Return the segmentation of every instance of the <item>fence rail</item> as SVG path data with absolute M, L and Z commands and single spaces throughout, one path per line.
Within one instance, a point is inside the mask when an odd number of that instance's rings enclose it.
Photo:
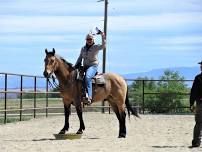
M 63 108 L 62 104 L 61 106 L 49 106 L 50 102 L 50 98 L 49 95 L 54 94 L 59 94 L 59 92 L 54 92 L 50 90 L 52 88 L 49 88 L 47 79 L 41 76 L 36 76 L 19 74 L 7 73 L 0 73 L 0 82 L 3 82 L 3 86 L 0 86 L 1 87 L 0 92 L 3 96 L 3 100 L 1 101 L 0 102 L 4 102 L 4 106 L 5 107 L 0 107 L 0 116 L 3 116 L 4 121 L 2 122 L 7 123 L 7 116 L 12 115 L 14 115 L 13 113 L 9 114 L 9 112 L 14 112 L 18 111 L 20 113 L 15 115 L 20 115 L 19 116 L 19 120 L 22 121 L 23 112 L 28 111 L 33 111 L 33 117 L 35 118 L 37 114 L 37 110 L 45 110 L 45 116 L 48 117 L 49 111 L 49 110 L 53 109 L 58 110 L 56 109 L 61 109 Z M 147 92 L 145 90 L 145 82 L 150 81 L 175 81 L 179 82 L 180 81 L 191 82 L 194 80 L 142 80 L 130 79 L 126 79 L 127 83 L 128 82 L 140 81 L 142 84 L 142 102 L 141 106 L 137 105 L 136 106 L 141 110 L 144 115 L 145 111 L 145 96 L 149 95 L 166 94 L 189 95 L 189 93 L 173 92 L 174 93 Z M 10 109 L 8 107 L 8 102 L 10 99 L 8 98 L 8 94 L 18 94 L 19 104 L 19 108 L 14 107 L 16 108 Z M 9 81 L 8 78 L 10 76 L 14 76 L 19 78 L 19 87 L 18 87 L 14 89 L 10 89 L 8 86 Z M 23 97 L 24 94 L 33 94 L 32 102 L 32 107 L 24 107 L 23 103 L 25 99 Z M 37 107 L 37 99 L 38 101 L 37 95 L 41 95 L 39 94 L 44 94 L 45 96 L 43 105 L 44 104 L 46 106 L 41 107 Z M 33 81 L 32 87 L 27 90 L 27 88 L 23 86 L 25 77 L 31 78 Z M 96 105 L 97 106 L 92 106 L 88 108 L 98 108 L 102 111 L 100 112 L 105 112 L 105 109 L 109 109 L 108 110 L 110 114 L 110 106 Z M 37 85 L 38 79 L 43 79 L 44 83 L 43 89 L 39 91 Z M 187 107 L 178 107 L 181 108 L 189 108 Z M 3 104 L 0 104 L 0 106 L 3 105 Z M 164 108 L 166 107 L 161 107 Z

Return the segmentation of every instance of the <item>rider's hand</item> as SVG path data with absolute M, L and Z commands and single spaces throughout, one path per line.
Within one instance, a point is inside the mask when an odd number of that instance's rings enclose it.
M 74 69 L 79 69 L 81 67 L 81 63 L 76 63 L 78 64 L 74 65 Z
M 105 33 L 103 32 L 101 32 L 101 36 L 105 39 Z

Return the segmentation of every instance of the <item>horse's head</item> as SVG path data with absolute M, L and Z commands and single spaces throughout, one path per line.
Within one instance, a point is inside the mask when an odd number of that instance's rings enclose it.
M 43 73 L 45 77 L 49 78 L 57 69 L 58 68 L 58 64 L 57 59 L 55 55 L 55 49 L 53 48 L 52 52 L 48 52 L 48 51 L 49 50 L 45 49 L 46 56 L 44 60 L 45 64 L 45 68 Z

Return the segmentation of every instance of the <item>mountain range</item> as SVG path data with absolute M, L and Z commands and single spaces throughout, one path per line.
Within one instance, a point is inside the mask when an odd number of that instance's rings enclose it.
M 194 79 L 196 75 L 200 73 L 200 71 L 199 67 L 172 67 L 174 68 L 170 67 L 172 68 L 166 68 L 156 69 L 149 71 L 145 72 L 135 73 L 123 74 L 122 76 L 126 79 L 136 79 L 141 77 L 142 78 L 146 77 L 150 79 L 151 78 L 155 79 L 159 79 L 160 77 L 160 76 L 164 75 L 164 71 L 167 70 L 176 71 L 174 72 L 178 71 L 181 77 L 182 75 L 185 79 L 186 80 L 192 80 Z
M 150 79 L 157 79 L 164 74 L 164 71 L 168 69 L 172 71 L 178 71 L 181 76 L 184 76 L 185 80 L 193 80 L 196 75 L 200 73 L 199 67 L 176 67 L 172 68 L 167 68 L 155 69 L 150 71 L 138 73 L 121 74 L 126 79 L 136 79 L 140 77 L 142 78 L 146 77 Z M 7 85 L 9 89 L 19 89 L 20 87 L 20 77 L 18 76 L 8 76 L 8 83 Z M 23 80 L 23 88 L 26 89 L 34 89 L 34 78 L 30 77 L 24 77 Z M 41 88 L 45 88 L 46 84 L 46 79 L 40 78 L 38 79 L 37 80 L 37 89 Z M 4 90 L 5 82 L 4 77 L 2 74 L 0 77 L 0 89 L 3 90 Z

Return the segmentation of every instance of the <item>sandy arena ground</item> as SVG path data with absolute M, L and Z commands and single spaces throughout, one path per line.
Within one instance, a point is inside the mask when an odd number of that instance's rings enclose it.
M 86 129 L 81 139 L 69 140 L 55 140 L 53 134 L 58 133 L 62 127 L 64 118 L 63 116 L 56 116 L 47 118 L 41 118 L 23 122 L 11 123 L 13 124 L 0 125 L 0 152 L 14 152 L 18 151 L 39 152 L 191 152 L 202 151 L 202 148 L 189 149 L 192 137 L 192 131 L 194 124 L 194 117 L 189 115 L 141 115 L 142 119 L 139 119 L 132 117 L 130 123 L 127 116 L 127 139 L 118 139 L 118 122 L 114 114 L 84 113 L 84 118 Z M 69 132 L 73 133 L 77 131 L 79 124 L 78 117 L 73 113 L 70 118 L 70 128 Z

